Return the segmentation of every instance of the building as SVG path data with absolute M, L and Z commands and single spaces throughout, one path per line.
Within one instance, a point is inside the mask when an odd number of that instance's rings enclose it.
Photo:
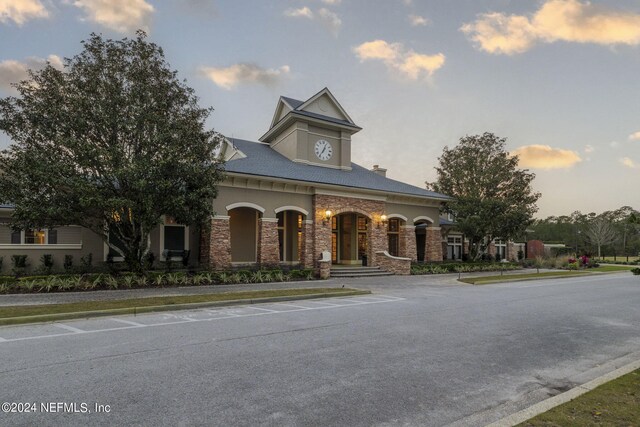
M 215 211 L 209 232 L 174 223 L 168 216 L 151 237 L 151 250 L 160 255 L 166 250 L 189 249 L 199 263 L 220 269 L 241 265 L 299 265 L 306 268 L 315 268 L 324 276 L 331 264 L 380 266 L 392 272 L 408 274 L 411 261 L 441 261 L 443 257 L 443 240 L 439 219 L 439 209 L 447 196 L 387 178 L 385 169 L 375 165 L 371 171 L 351 161 L 352 136 L 361 130 L 326 87 L 305 101 L 282 97 L 278 101 L 269 130 L 257 142 L 228 138 L 220 151 L 225 160 L 226 178 L 219 186 L 218 198 L 213 202 Z M 5 226 L 0 226 L 0 256 L 16 253 L 28 254 L 33 263 L 43 253 L 55 253 L 60 264 L 63 252 L 79 257 L 92 252 L 97 259 L 106 260 L 109 250 L 96 235 L 78 227 L 65 227 L 55 230 L 29 230 L 14 234 Z M 10 214 L 10 207 L 5 207 L 0 216 Z

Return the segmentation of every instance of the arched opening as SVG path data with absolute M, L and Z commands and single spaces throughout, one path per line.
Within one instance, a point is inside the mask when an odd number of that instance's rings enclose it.
M 390 255 L 395 256 L 400 256 L 401 253 L 403 253 L 407 243 L 403 240 L 405 236 L 401 233 L 401 227 L 405 225 L 405 221 L 404 217 L 397 215 L 395 216 L 390 216 L 387 221 L 387 235 L 388 251 Z
M 368 262 L 369 234 L 368 229 L 370 219 L 363 214 L 354 212 L 346 212 L 335 215 L 331 217 L 331 251 L 333 264 L 360 265 L 366 265 Z
M 303 247 L 303 224 L 306 217 L 303 213 L 296 210 L 277 210 L 277 220 L 279 251 L 280 263 L 297 264 L 301 262 Z
M 419 217 L 414 219 L 415 230 L 416 238 L 416 258 L 418 262 L 426 262 L 427 231 L 427 227 L 434 222 L 429 219 L 431 218 Z
M 261 215 L 260 211 L 251 207 L 235 207 L 228 211 L 229 216 L 231 256 L 231 263 L 253 263 L 257 262 L 258 233 L 258 220 Z

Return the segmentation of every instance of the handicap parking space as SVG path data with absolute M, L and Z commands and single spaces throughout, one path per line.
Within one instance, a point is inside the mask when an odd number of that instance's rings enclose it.
M 0 327 L 0 345 L 7 342 L 52 338 L 63 336 L 89 334 L 139 328 L 157 327 L 195 322 L 216 321 L 224 321 L 239 318 L 276 315 L 285 315 L 289 313 L 323 310 L 346 309 L 357 306 L 362 307 L 373 304 L 396 302 L 405 299 L 400 297 L 380 295 L 368 296 L 346 297 L 306 300 L 225 307 L 215 307 L 181 311 L 148 313 L 136 315 L 130 315 L 71 320 L 51 323 Z

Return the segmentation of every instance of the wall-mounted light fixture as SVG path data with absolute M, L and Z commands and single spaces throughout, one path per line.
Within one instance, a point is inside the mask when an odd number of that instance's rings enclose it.
M 378 223 L 378 228 L 385 227 L 387 226 L 388 220 L 386 215 L 384 214 L 380 216 L 380 220 Z
M 325 212 L 324 219 L 323 217 L 323 222 L 325 225 L 328 224 L 331 219 L 332 214 L 331 210 L 327 209 Z

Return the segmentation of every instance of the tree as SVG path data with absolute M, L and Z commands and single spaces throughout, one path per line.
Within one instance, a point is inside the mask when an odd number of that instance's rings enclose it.
M 532 220 L 533 214 L 537 211 L 536 202 L 541 194 L 532 190 L 531 183 L 536 176 L 526 170 L 517 169 L 518 157 L 510 155 L 505 149 L 506 139 L 498 137 L 491 133 L 462 137 L 458 145 L 452 149 L 445 147 L 443 153 L 439 158 L 439 164 L 436 168 L 438 180 L 430 186 L 436 191 L 452 196 L 453 200 L 446 202 L 444 209 L 455 216 L 457 228 L 465 234 L 470 243 L 470 257 L 475 260 L 486 251 L 489 244 L 494 238 L 510 239 L 522 235 Z
M 222 177 L 220 160 L 215 153 L 222 136 L 205 128 L 205 122 L 212 110 L 200 108 L 193 90 L 177 78 L 177 72 L 171 70 L 160 47 L 146 40 L 146 34 L 140 31 L 134 39 L 106 40 L 95 34 L 83 43 L 84 51 L 70 59 L 65 59 L 64 70 L 57 70 L 49 64 L 42 71 L 30 71 L 28 80 L 15 84 L 19 96 L 0 99 L 0 129 L 11 137 L 13 144 L 0 154 L 0 201 L 15 204 L 11 227 L 23 229 L 53 227 L 74 224 L 91 229 L 124 258 L 130 269 L 141 272 L 144 257 L 149 252 L 149 233 L 161 223 L 162 216 L 167 214 L 182 224 L 204 224 L 213 212 L 212 200 L 216 195 L 216 185 Z
M 617 233 L 610 220 L 603 216 L 600 216 L 591 221 L 587 226 L 585 230 L 585 234 L 591 243 L 597 247 L 598 258 L 601 258 L 601 247 L 614 242 L 617 237 Z

